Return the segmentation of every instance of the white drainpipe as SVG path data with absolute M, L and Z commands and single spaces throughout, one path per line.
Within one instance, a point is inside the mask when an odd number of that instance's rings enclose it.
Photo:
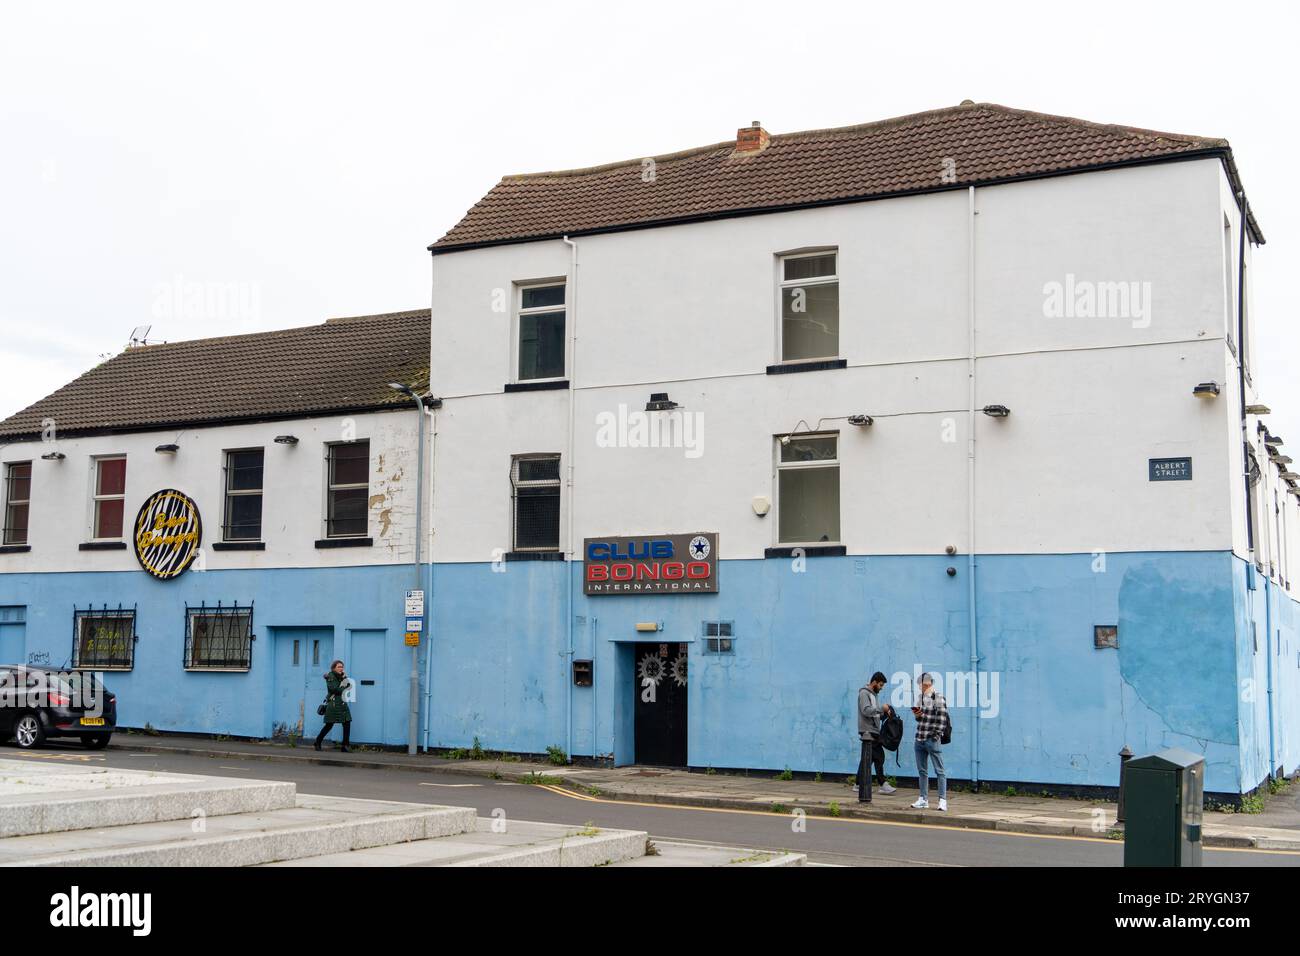
M 976 218 L 976 190 L 972 185 L 968 190 L 968 458 L 968 566 L 967 575 L 969 622 L 970 662 L 977 705 L 979 698 L 978 688 L 979 658 L 977 614 L 976 571 L 976 446 L 975 436 L 976 416 L 976 277 L 975 267 Z M 977 788 L 979 783 L 979 707 L 974 705 L 971 712 L 971 785 Z
M 572 663 L 574 656 L 574 601 L 572 577 L 572 563 L 576 553 L 574 535 L 575 524 L 574 459 L 576 415 L 576 371 L 578 296 L 577 284 L 578 244 L 564 235 L 563 240 L 570 248 L 571 257 L 570 272 L 565 295 L 566 323 L 568 327 L 568 354 L 565 371 L 569 381 L 568 429 L 565 461 L 567 468 L 567 517 L 566 558 L 564 565 L 567 613 L 567 646 L 565 656 L 564 678 L 566 690 L 566 752 L 571 762 L 573 755 L 573 690 Z

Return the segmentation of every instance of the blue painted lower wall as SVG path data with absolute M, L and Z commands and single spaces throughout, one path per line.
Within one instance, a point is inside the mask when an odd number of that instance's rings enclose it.
M 791 769 L 845 776 L 856 769 L 855 692 L 875 669 L 892 677 L 887 694 L 905 693 L 921 668 L 940 674 L 953 709 L 955 735 L 945 754 L 950 777 L 1065 785 L 1114 786 L 1124 745 L 1138 754 L 1175 745 L 1206 754 L 1208 790 L 1244 793 L 1266 778 L 1269 764 L 1292 771 L 1300 762 L 1300 640 L 1295 603 L 1229 553 L 1200 552 L 1038 556 L 992 555 L 978 558 L 979 681 L 972 694 L 965 560 L 942 557 L 810 557 L 802 568 L 787 559 L 722 561 L 718 595 L 582 597 L 579 566 L 556 562 L 437 565 L 433 572 L 430 744 L 540 753 L 552 744 L 570 752 L 632 762 L 633 642 L 644 639 L 689 645 L 688 762 L 696 767 Z M 311 654 L 361 661 L 375 683 L 359 690 L 368 735 L 390 745 L 406 742 L 408 649 L 402 645 L 402 595 L 413 576 L 410 567 L 207 572 L 161 583 L 141 573 L 0 575 L 0 622 L 21 608 L 24 655 L 62 665 L 71 653 L 73 606 L 138 604 L 136 669 L 109 675 L 124 725 L 265 737 L 281 719 L 294 639 L 299 641 L 309 688 L 299 696 L 304 731 L 315 732 L 319 679 L 329 661 L 311 664 Z M 246 673 L 193 673 L 182 668 L 184 605 L 255 601 L 254 666 Z M 733 654 L 705 654 L 702 621 L 733 622 Z M 572 686 L 570 659 L 595 660 L 594 687 Z M 1094 648 L 1094 625 L 1118 625 L 1119 648 Z M 909 729 L 898 765 L 889 757 L 890 773 L 914 775 Z M 637 634 L 637 622 L 661 622 L 661 633 Z M 0 634 L 13 647 L 13 623 Z

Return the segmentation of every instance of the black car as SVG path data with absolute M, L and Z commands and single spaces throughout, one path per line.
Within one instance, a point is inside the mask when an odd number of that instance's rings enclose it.
M 48 737 L 76 737 L 89 749 L 100 749 L 107 746 L 116 725 L 116 699 L 92 673 L 55 670 L 24 665 L 0 665 L 0 742 L 13 738 L 19 748 L 28 749 L 40 747 Z

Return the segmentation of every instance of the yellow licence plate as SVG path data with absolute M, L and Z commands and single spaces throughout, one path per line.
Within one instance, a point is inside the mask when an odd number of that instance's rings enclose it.
M 105 726 L 105 718 L 82 717 L 80 721 L 83 726 Z

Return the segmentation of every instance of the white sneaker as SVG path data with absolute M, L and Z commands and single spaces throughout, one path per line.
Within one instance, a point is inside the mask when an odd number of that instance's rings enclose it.
M 929 807 L 928 800 L 923 798 L 918 798 L 914 803 L 909 806 L 914 809 L 928 809 Z
M 947 812 L 948 808 L 947 803 L 947 798 L 940 798 L 938 806 L 939 811 Z
M 892 794 L 896 792 L 896 788 L 886 782 L 880 786 L 879 791 L 882 794 Z

